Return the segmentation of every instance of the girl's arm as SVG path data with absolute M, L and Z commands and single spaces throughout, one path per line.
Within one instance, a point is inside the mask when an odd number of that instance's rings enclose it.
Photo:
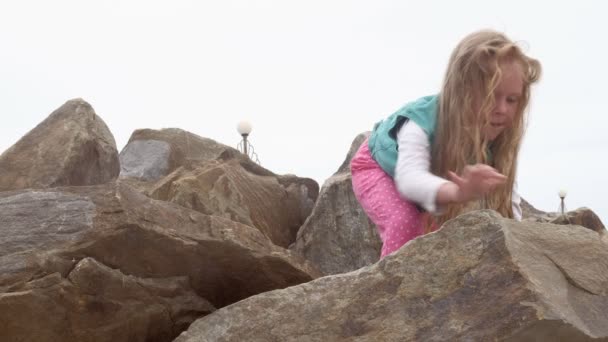
M 397 135 L 397 140 L 399 148 L 395 174 L 395 181 L 401 196 L 417 203 L 429 212 L 434 213 L 440 211 L 439 207 L 445 204 L 465 202 L 482 197 L 489 192 L 496 186 L 505 182 L 506 177 L 488 165 L 478 164 L 465 167 L 461 176 L 449 171 L 450 181 L 434 175 L 430 171 L 430 143 L 427 135 L 415 122 L 409 121 L 402 126 Z
M 432 174 L 430 171 L 430 162 L 431 158 L 430 149 L 430 143 L 427 134 L 415 123 L 410 120 L 403 125 L 397 134 L 398 150 L 398 157 L 396 166 L 394 179 L 398 190 L 401 196 L 416 203 L 429 212 L 434 213 L 438 211 L 438 205 L 447 203 L 447 197 L 452 196 L 450 188 L 456 185 L 447 180 Z M 448 187 L 443 190 L 439 191 L 441 187 Z

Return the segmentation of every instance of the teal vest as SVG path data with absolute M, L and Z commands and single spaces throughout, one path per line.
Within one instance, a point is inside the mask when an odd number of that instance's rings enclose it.
M 428 137 L 431 144 L 434 138 L 434 134 L 438 109 L 438 95 L 433 95 L 424 97 L 412 102 L 408 103 L 396 112 L 387 118 L 375 124 L 373 131 L 370 136 L 368 143 L 372 158 L 379 164 L 384 171 L 392 177 L 394 176 L 398 152 L 398 145 L 396 139 L 397 132 L 407 120 L 411 120 L 421 127 Z

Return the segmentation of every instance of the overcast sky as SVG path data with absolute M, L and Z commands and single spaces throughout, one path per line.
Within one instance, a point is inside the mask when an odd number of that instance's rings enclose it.
M 7 149 L 67 100 L 79 97 L 89 102 L 113 133 L 120 152 L 135 129 L 177 127 L 234 147 L 240 141 L 235 125 L 244 118 L 253 124 L 251 140 L 263 166 L 279 174 L 291 173 L 315 179 L 320 185 L 340 167 L 353 138 L 412 99 L 438 92 L 451 50 L 468 33 L 485 27 L 499 30 L 526 46 L 528 53 L 542 62 L 544 75 L 533 91 L 528 128 L 520 157 L 518 178 L 521 195 L 542 211 L 556 211 L 559 205 L 558 190 L 567 189 L 566 208 L 589 207 L 608 223 L 608 205 L 604 175 L 608 174 L 606 88 L 608 76 L 607 7 L 602 1 L 433 1 L 275 0 L 159 1 L 19 0 L 0 3 L 0 152 Z

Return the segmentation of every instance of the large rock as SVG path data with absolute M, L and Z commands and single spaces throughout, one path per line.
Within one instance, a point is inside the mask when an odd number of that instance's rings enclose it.
M 141 129 L 134 131 L 127 144 L 120 153 L 120 162 L 121 168 L 120 177 L 138 179 L 142 181 L 155 181 L 171 173 L 180 167 L 185 166 L 194 161 L 202 162 L 218 160 L 238 159 L 250 172 L 260 175 L 274 176 L 272 172 L 263 168 L 249 160 L 246 156 L 235 149 L 217 142 L 177 128 L 169 128 L 161 130 Z
M 196 318 L 252 295 L 309 281 L 319 274 L 299 258 L 273 244 L 256 229 L 222 218 L 203 214 L 172 204 L 150 199 L 122 181 L 96 186 L 59 188 L 37 191 L 0 192 L 0 341 L 169 341 Z
M 558 212 L 545 212 L 539 211 L 527 216 L 524 216 L 523 221 L 541 222 L 545 222 L 564 225 L 576 225 L 584 227 L 603 234 L 606 232 L 606 228 L 597 215 L 590 209 L 585 207 L 582 207 L 575 210 L 569 211 L 562 214 Z
M 308 283 L 255 296 L 215 312 L 195 322 L 175 340 L 179 342 L 212 341 L 498 341 L 575 341 L 608 340 L 608 250 L 596 232 L 576 226 L 566 226 L 504 219 L 494 212 L 485 210 L 463 215 L 446 223 L 439 231 L 416 239 L 398 251 L 375 264 L 350 273 L 324 277 Z
M 152 186 L 146 193 L 153 198 L 171 202 L 206 214 L 220 216 L 257 228 L 275 244 L 286 248 L 294 241 L 298 230 L 311 211 L 318 192 L 318 185 L 312 180 L 303 179 L 292 176 L 262 176 L 251 173 L 241 166 L 240 161 L 232 159 L 228 161 L 212 161 L 193 163 L 185 167 L 181 167 Z
M 559 212 L 545 212 L 537 209 L 528 202 L 522 199 L 521 208 L 522 206 L 523 218 L 524 221 L 542 222 L 547 222 L 555 224 L 570 225 L 578 225 L 593 230 L 602 234 L 606 233 L 606 228 L 599 218 L 591 209 L 584 207 L 579 208 L 575 210 L 568 211 L 563 214 Z
M 59 108 L 7 150 L 0 157 L 0 191 L 30 188 L 44 188 L 62 186 L 89 185 L 106 183 L 116 178 L 119 173 L 119 161 L 115 141 L 107 126 L 88 103 L 81 99 L 75 99 L 67 102 Z
M 368 218 L 355 197 L 352 188 L 352 179 L 350 171 L 350 161 L 368 134 L 364 133 L 356 136 L 344 161 L 336 173 L 323 184 L 319 197 L 310 216 L 299 230 L 296 242 L 290 248 L 303 256 L 325 274 L 333 274 L 342 273 L 354 270 L 378 261 L 382 244 L 374 224 Z
M 205 214 L 220 216 L 257 228 L 275 244 L 286 248 L 295 241 L 298 230 L 310 214 L 318 194 L 318 185 L 314 180 L 291 175 L 279 176 L 254 163 L 241 153 L 232 148 L 178 129 L 166 129 L 161 131 L 145 130 L 136 131 L 130 141 L 121 154 L 122 169 L 121 178 L 140 188 L 142 192 L 153 198 L 178 204 Z
M 605 227 L 599 218 L 591 209 L 583 207 L 584 208 L 579 208 L 573 211 L 566 212 L 564 215 L 558 215 L 550 220 L 551 223 L 557 224 L 578 225 L 601 233 L 605 233 L 606 229 Z
M 101 264 L 91 258 L 84 258 L 76 264 L 73 270 L 65 278 L 59 273 L 53 273 L 27 282 L 23 287 L 16 290 L 0 294 L 0 321 L 2 325 L 0 338 L 4 341 L 169 341 L 177 334 L 187 328 L 194 319 L 215 310 L 213 306 L 193 292 L 189 285 L 187 277 L 148 279 L 131 276 Z

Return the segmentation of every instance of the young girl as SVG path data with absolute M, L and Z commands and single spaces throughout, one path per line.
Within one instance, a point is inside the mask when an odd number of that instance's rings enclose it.
M 452 53 L 441 91 L 438 95 L 427 96 L 409 103 L 388 118 L 376 124 L 368 141 L 364 142 L 351 162 L 352 181 L 354 193 L 364 210 L 377 227 L 383 242 L 381 257 L 388 255 L 415 237 L 434 230 L 448 220 L 466 211 L 484 208 L 494 209 L 505 217 L 521 220 L 520 198 L 514 191 L 517 156 L 524 129 L 524 113 L 530 99 L 530 86 L 540 78 L 540 62 L 525 55 L 517 45 L 499 32 L 485 30 L 470 34 L 461 41 Z

